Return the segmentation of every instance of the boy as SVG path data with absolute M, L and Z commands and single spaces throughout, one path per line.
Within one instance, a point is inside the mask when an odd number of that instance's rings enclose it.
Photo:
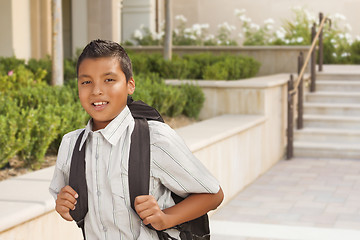
M 85 170 L 88 192 L 88 211 L 85 217 L 85 235 L 87 240 L 98 239 L 138 239 L 143 240 L 158 239 L 156 232 L 144 226 L 150 224 L 157 230 L 167 229 L 182 223 L 196 218 L 216 208 L 222 202 L 223 193 L 217 181 L 193 155 L 180 138 L 168 125 L 157 121 L 148 121 L 150 134 L 150 182 L 149 195 L 138 196 L 135 200 L 135 206 L 136 212 L 132 210 L 129 196 L 128 173 L 128 165 L 131 135 L 134 128 L 134 120 L 127 105 L 127 96 L 132 94 L 135 89 L 135 82 L 132 76 L 131 61 L 122 47 L 118 44 L 110 41 L 94 40 L 87 45 L 78 59 L 77 68 L 79 98 L 83 107 L 91 117 L 87 125 L 80 146 L 80 150 L 86 141 L 85 158 Z M 69 174 L 72 154 L 76 141 L 83 128 L 64 135 L 59 150 L 54 174 L 50 187 L 50 192 L 56 200 L 56 211 L 67 221 L 73 221 L 69 211 L 75 209 L 79 195 L 69 185 Z M 186 199 L 175 205 L 171 197 L 171 191 Z M 178 231 L 170 228 L 167 232 L 176 239 L 180 239 Z

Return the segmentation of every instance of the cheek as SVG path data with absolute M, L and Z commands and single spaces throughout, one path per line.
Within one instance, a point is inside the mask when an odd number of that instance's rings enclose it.
M 87 96 L 86 91 L 82 90 L 79 90 L 78 93 L 79 99 L 82 106 L 84 106 L 85 102 L 86 102 Z

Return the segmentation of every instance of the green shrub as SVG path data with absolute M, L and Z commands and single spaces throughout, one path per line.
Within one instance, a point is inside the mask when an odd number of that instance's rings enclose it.
M 34 111 L 31 109 L 23 109 L 19 108 L 15 100 L 5 95 L 0 95 L 0 168 L 5 166 L 10 158 L 14 157 L 14 156 L 31 142 L 31 138 L 30 133 L 32 128 L 34 124 Z
M 187 101 L 186 94 L 184 94 L 183 89 L 178 87 L 172 87 L 172 97 L 171 95 L 172 104 L 169 109 L 167 113 L 167 116 L 174 117 L 179 116 L 183 111 Z
M 4 92 L 33 86 L 38 85 L 44 85 L 45 83 L 43 80 L 47 72 L 41 69 L 38 69 L 35 74 L 29 70 L 23 65 L 20 65 L 13 69 L 11 74 L 0 75 L 0 92 Z
M 55 108 L 58 106 L 54 105 L 46 105 L 45 107 L 36 109 L 32 116 L 34 121 L 34 124 L 30 132 L 31 140 L 27 145 L 23 147 L 19 154 L 20 160 L 24 161 L 25 165 L 35 169 L 39 168 L 50 145 L 53 140 L 57 137 L 59 133 L 60 123 L 60 117 L 54 114 Z
M 20 66 L 24 66 L 25 64 L 25 60 L 21 59 L 17 59 L 16 57 L 0 57 L 0 74 L 3 75 L 4 75 Z
M 77 78 L 76 68 L 77 60 L 75 59 L 65 59 L 64 62 L 64 81 L 65 83 L 69 81 L 73 80 Z
M 183 114 L 189 117 L 194 118 L 198 118 L 198 116 L 205 100 L 205 96 L 202 90 L 199 86 L 187 84 L 185 84 L 181 86 L 183 95 L 186 100 L 186 103 L 183 109 Z
M 66 133 L 84 126 L 88 119 L 88 115 L 82 108 L 77 95 L 77 81 L 74 79 L 62 87 L 53 87 L 46 84 L 43 80 L 47 72 L 39 68 L 35 75 L 23 65 L 19 65 L 14 71 L 11 76 L 7 75 L 0 76 L 0 137 L 0 144 L 4 142 L 9 142 L 6 147 L 0 148 L 0 167 L 5 166 L 10 158 L 17 154 L 26 165 L 32 168 L 38 168 L 46 153 L 49 149 L 54 152 L 58 149 L 62 136 Z
M 50 56 L 45 57 L 47 58 L 36 60 L 38 59 L 30 59 L 27 64 L 27 68 L 31 70 L 33 73 L 37 71 L 38 71 L 38 69 L 46 70 L 47 73 L 44 79 L 49 85 L 51 84 L 52 68 L 52 64 Z
M 152 95 L 153 82 L 158 82 L 160 78 L 158 74 L 140 74 L 134 77 L 136 85 L 136 87 L 135 91 L 132 96 L 134 100 L 140 100 L 146 103 L 151 106 L 152 104 L 153 106 L 153 93 Z
M 0 94 L 0 168 L 4 167 L 8 162 L 9 159 L 15 156 L 19 149 L 19 141 L 16 137 L 16 133 L 18 132 L 18 127 L 19 113 L 19 109 L 14 101 L 10 98 Z
M 354 64 L 360 64 L 360 40 L 358 41 L 356 41 L 352 43 L 350 52 L 351 54 L 351 62 Z
M 195 54 L 191 55 L 190 54 L 179 57 L 178 55 L 174 55 L 172 61 L 165 61 L 161 54 L 131 53 L 130 57 L 132 61 L 133 69 L 135 75 L 143 74 L 156 73 L 162 78 L 169 79 L 214 79 L 229 80 L 247 78 L 255 76 L 259 69 L 260 64 L 252 58 L 244 56 L 238 55 L 223 54 L 218 56 L 208 53 Z M 226 69 L 221 69 L 224 65 Z M 215 76 L 216 78 L 210 77 Z
M 36 73 L 39 69 L 46 70 L 47 73 L 45 77 L 46 82 L 50 85 L 51 85 L 52 79 L 52 61 L 49 55 L 46 58 L 37 60 L 38 59 L 30 59 L 27 64 L 26 67 L 32 71 L 34 73 Z M 76 74 L 76 59 L 64 59 L 63 68 L 64 66 L 64 81 L 65 83 L 77 77 Z
M 188 60 L 181 58 L 177 55 L 174 55 L 171 61 L 167 61 L 162 64 L 159 70 L 160 72 L 160 76 L 167 79 L 184 79 L 189 78 Z
M 212 65 L 206 67 L 204 72 L 203 79 L 214 80 L 232 80 L 248 78 L 255 76 L 259 69 L 260 63 L 249 57 L 241 56 L 227 55 L 223 55 L 223 61 L 216 62 Z
M 154 107 L 163 115 L 175 117 L 182 113 L 190 117 L 197 117 L 202 106 L 205 98 L 203 93 L 200 87 L 191 85 L 184 85 L 180 87 L 168 85 L 156 74 L 150 74 L 148 75 L 139 75 L 135 77 L 136 83 L 136 89 L 133 95 L 134 100 L 141 100 Z
M 201 53 L 199 54 L 187 54 L 183 56 L 183 59 L 187 60 L 188 64 L 187 68 L 188 74 L 187 79 L 203 79 L 204 72 L 206 67 L 215 63 L 223 60 L 221 56 L 214 55 L 211 53 Z

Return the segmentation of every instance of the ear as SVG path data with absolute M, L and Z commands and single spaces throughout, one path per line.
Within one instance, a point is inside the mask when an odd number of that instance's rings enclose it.
M 128 94 L 131 95 L 134 93 L 135 89 L 135 81 L 132 76 L 127 83 Z

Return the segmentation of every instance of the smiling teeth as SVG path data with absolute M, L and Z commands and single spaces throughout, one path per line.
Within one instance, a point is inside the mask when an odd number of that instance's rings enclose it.
M 106 102 L 97 102 L 95 103 L 92 104 L 96 106 L 103 105 L 107 104 L 107 102 Z

